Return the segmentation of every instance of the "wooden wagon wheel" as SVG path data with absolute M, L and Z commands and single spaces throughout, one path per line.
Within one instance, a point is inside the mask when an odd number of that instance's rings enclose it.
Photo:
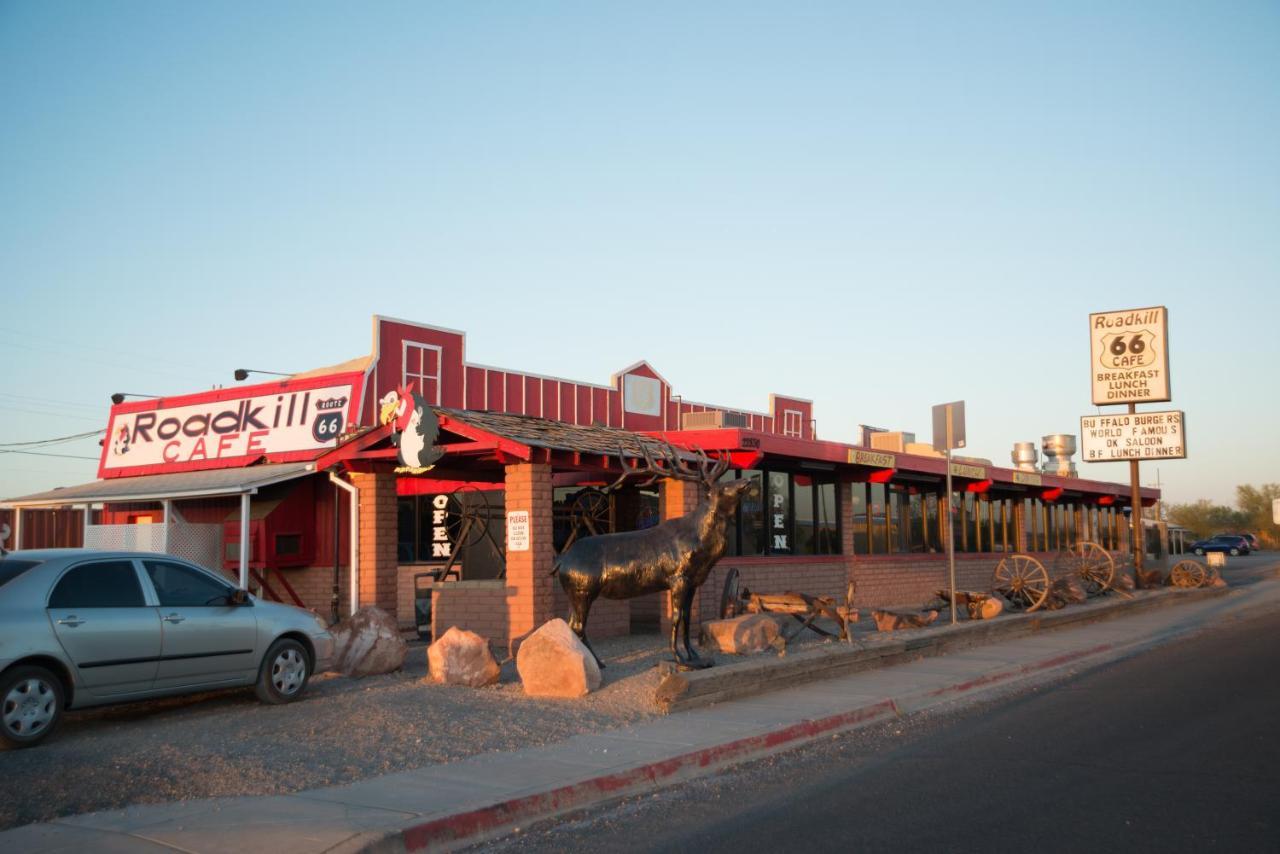
M 449 495 L 446 511 L 446 527 L 455 552 L 469 546 L 477 544 L 489 534 L 489 525 L 491 518 L 490 507 L 485 494 L 474 486 L 466 485 L 459 488 Z
M 1208 575 L 1204 565 L 1197 561 L 1188 559 L 1175 564 L 1170 573 L 1170 579 L 1173 586 L 1184 589 L 1197 588 L 1205 585 L 1208 580 Z
M 1110 590 L 1114 581 L 1116 567 L 1114 559 L 1100 544 L 1090 541 L 1081 541 L 1066 552 L 1066 562 L 1071 571 L 1078 576 L 1090 596 L 1100 595 Z
M 993 577 L 993 589 L 1016 606 L 1025 607 L 1028 612 L 1034 611 L 1043 605 L 1048 596 L 1050 584 L 1049 575 L 1043 564 L 1033 557 L 1022 554 L 1013 554 L 1003 559 L 997 564 Z
M 576 493 L 570 503 L 568 511 L 570 526 L 570 532 L 561 550 L 562 554 L 581 536 L 595 536 L 613 531 L 611 519 L 611 500 L 609 494 L 602 490 L 589 486 Z

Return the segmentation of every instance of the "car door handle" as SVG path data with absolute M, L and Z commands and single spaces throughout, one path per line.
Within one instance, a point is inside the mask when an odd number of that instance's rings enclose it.
M 63 625 L 71 627 L 76 627 L 83 624 L 85 621 L 80 619 L 74 615 L 70 615 L 67 617 L 56 620 L 57 625 Z
M 162 618 L 163 621 L 176 624 L 182 622 L 186 618 L 179 614 L 173 613 Z

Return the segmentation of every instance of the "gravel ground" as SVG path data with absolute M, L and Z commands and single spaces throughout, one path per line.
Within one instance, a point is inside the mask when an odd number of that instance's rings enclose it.
M 313 679 L 303 699 L 283 707 L 260 704 L 249 690 L 233 690 L 71 712 L 49 742 L 31 749 L 0 751 L 0 830 L 67 815 L 139 804 L 224 796 L 285 793 L 343 783 L 494 751 L 511 750 L 564 740 L 579 733 L 617 727 L 658 714 L 652 698 L 660 677 L 656 664 L 667 657 L 665 642 L 655 634 L 593 641 L 606 666 L 602 689 L 580 700 L 530 699 L 523 694 L 512 661 L 504 664 L 500 684 L 479 690 L 427 682 L 425 645 L 412 646 L 403 672 L 352 680 L 329 672 Z
M 49 742 L 27 750 L 0 750 L 0 830 L 69 815 L 132 805 L 214 797 L 287 793 L 339 784 L 481 754 L 553 743 L 583 733 L 615 728 L 659 714 L 652 698 L 669 655 L 665 638 L 652 633 L 592 641 L 606 664 L 602 689 L 580 700 L 533 699 L 524 696 L 512 661 L 503 665 L 500 684 L 482 689 L 437 685 L 427 680 L 425 645 L 412 645 L 403 672 L 355 680 L 329 673 L 313 678 L 303 699 L 283 707 L 259 704 L 251 690 L 232 690 L 71 712 Z M 831 641 L 806 630 L 788 645 L 791 650 Z M 850 627 L 861 637 L 876 630 L 869 616 Z M 720 655 L 721 662 L 741 659 Z

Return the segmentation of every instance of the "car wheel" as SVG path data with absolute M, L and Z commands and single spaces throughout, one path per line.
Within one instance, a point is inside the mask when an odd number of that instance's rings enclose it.
M 1200 548 L 1196 548 L 1194 551 L 1195 554 L 1199 556 L 1203 556 L 1205 553 L 1204 549 Z
M 256 687 L 256 695 L 263 703 L 278 704 L 291 702 L 301 696 L 309 679 L 311 665 L 307 651 L 299 641 L 283 637 L 271 645 L 263 661 Z
M 0 678 L 0 742 L 12 748 L 33 747 L 52 733 L 61 721 L 64 703 L 64 691 L 61 681 L 48 670 L 37 666 L 16 667 Z
M 1232 547 L 1229 552 L 1231 556 L 1238 556 L 1240 553 L 1240 549 Z

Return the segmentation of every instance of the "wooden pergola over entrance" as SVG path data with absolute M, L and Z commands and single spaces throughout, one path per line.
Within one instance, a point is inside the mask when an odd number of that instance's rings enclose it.
M 582 426 L 512 414 L 433 408 L 440 429 L 435 447 L 444 452 L 433 468 L 419 475 L 397 471 L 398 459 L 390 424 L 351 435 L 316 461 L 316 469 L 344 475 L 358 491 L 359 602 L 396 610 L 397 560 L 397 479 L 421 479 L 435 486 L 471 485 L 504 490 L 506 519 L 518 519 L 527 535 L 505 543 L 506 577 L 498 580 L 453 582 L 432 587 L 433 618 L 477 631 L 494 641 L 521 636 L 562 611 L 559 588 L 551 574 L 555 558 L 553 526 L 553 487 L 608 482 L 641 465 L 646 454 L 657 459 L 671 451 L 661 438 L 603 426 Z M 696 504 L 697 494 L 687 481 L 659 480 L 660 518 L 682 516 Z M 601 635 L 629 631 L 629 602 L 608 602 L 593 617 L 593 629 L 598 621 Z M 676 440 L 671 446 L 680 459 L 695 463 L 699 458 Z

